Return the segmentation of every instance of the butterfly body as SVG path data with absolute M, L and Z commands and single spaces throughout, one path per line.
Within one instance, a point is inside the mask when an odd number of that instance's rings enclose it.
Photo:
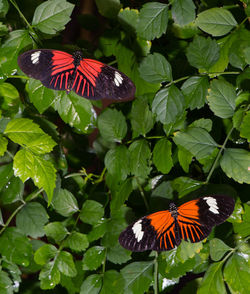
M 213 227 L 225 221 L 232 213 L 234 209 L 234 200 L 228 196 L 220 195 L 214 195 L 212 196 L 202 197 L 185 203 L 178 207 L 174 203 L 170 203 L 169 210 L 160 211 L 143 217 L 130 225 L 120 234 L 119 241 L 122 246 L 128 250 L 137 251 L 154 250 L 159 251 L 170 250 L 180 245 L 181 240 L 189 241 L 193 243 L 198 242 L 206 238 L 210 233 Z
M 45 87 L 57 90 L 64 90 L 68 93 L 72 90 L 80 96 L 94 100 L 108 98 L 118 100 L 127 100 L 134 97 L 135 91 L 135 87 L 133 83 L 126 75 L 114 68 L 96 60 L 84 58 L 81 51 L 76 51 L 72 55 L 62 51 L 47 49 L 36 49 L 25 52 L 18 57 L 18 64 L 22 71 L 30 77 L 40 80 Z

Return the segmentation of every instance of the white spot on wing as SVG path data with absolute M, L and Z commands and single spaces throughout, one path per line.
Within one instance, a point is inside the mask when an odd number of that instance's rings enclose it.
M 209 210 L 215 214 L 219 214 L 219 208 L 218 208 L 216 199 L 212 197 L 204 197 L 203 199 L 206 201 L 209 207 Z
M 41 53 L 41 51 L 35 51 L 35 52 L 31 54 L 31 61 L 33 64 L 37 64 L 39 62 L 39 58 Z
M 118 87 L 122 84 L 123 80 L 123 79 L 120 73 L 116 71 L 115 70 L 115 74 L 114 81 L 115 85 Z
M 141 221 L 143 220 L 138 220 L 133 226 L 132 228 L 134 235 L 135 233 L 135 237 L 138 243 L 139 242 L 142 240 L 144 233 L 142 230 L 142 228 Z

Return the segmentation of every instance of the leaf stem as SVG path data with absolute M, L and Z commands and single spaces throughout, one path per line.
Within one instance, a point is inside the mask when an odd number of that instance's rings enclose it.
M 137 177 L 135 176 L 136 181 L 141 195 L 143 199 L 145 206 L 147 210 L 148 212 L 149 210 L 149 205 L 147 201 L 146 197 L 142 188 Z
M 41 188 L 37 190 L 28 195 L 25 199 L 26 202 L 29 202 L 34 199 L 41 193 L 45 190 L 42 188 Z
M 205 182 L 205 184 L 209 184 L 208 183 L 216 167 L 217 163 L 220 158 L 223 151 L 224 150 L 227 143 L 232 132 L 234 128 L 234 125 L 230 130 L 220 150 L 212 166 Z
M 9 75 L 8 78 L 16 78 L 21 79 L 19 78 L 24 79 L 30 80 L 29 79 L 31 78 L 27 76 L 15 75 Z
M 155 251 L 154 267 L 154 294 L 158 294 L 158 253 L 159 252 Z

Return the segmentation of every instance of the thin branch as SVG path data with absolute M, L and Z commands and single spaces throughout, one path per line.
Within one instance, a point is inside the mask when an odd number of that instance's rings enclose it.
M 158 253 L 159 252 L 155 251 L 154 267 L 154 294 L 158 294 Z

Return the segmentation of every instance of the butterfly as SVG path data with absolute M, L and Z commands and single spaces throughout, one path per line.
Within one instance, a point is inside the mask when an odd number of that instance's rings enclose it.
M 180 245 L 181 240 L 190 241 L 194 243 L 198 242 L 206 238 L 210 233 L 213 227 L 224 222 L 232 213 L 234 209 L 235 203 L 234 199 L 227 196 L 219 195 L 214 195 L 212 196 L 208 196 L 189 201 L 178 207 L 173 203 L 170 203 L 169 210 L 165 210 L 153 213 L 143 217 L 131 224 L 120 234 L 119 239 L 120 244 L 125 248 L 132 251 L 144 251 L 148 250 L 163 251 L 170 250 Z
M 84 58 L 81 51 L 74 52 L 73 55 L 62 51 L 47 49 L 36 49 L 25 52 L 18 57 L 18 64 L 22 71 L 28 76 L 41 81 L 45 87 L 56 90 L 64 90 L 68 93 L 72 90 L 80 96 L 94 100 L 106 98 L 118 100 L 126 100 L 134 97 L 136 88 L 132 81 L 123 73 L 114 68 L 96 60 Z

